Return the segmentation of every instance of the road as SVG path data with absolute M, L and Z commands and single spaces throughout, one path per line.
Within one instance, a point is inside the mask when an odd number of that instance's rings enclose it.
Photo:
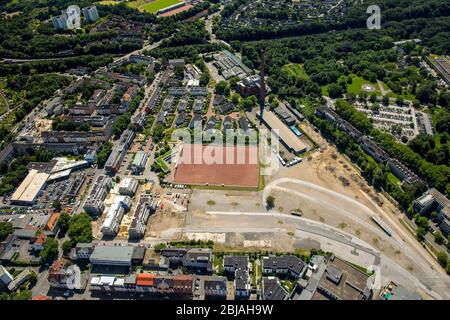
M 423 273 L 435 278 L 442 278 L 443 283 L 449 283 L 449 278 L 445 271 L 438 263 L 405 228 L 399 221 L 388 214 L 375 205 L 377 212 L 375 212 L 353 199 L 322 187 L 308 182 L 295 179 L 283 178 L 272 182 L 265 187 L 262 197 L 263 204 L 272 190 L 277 189 L 311 201 L 316 202 L 331 208 L 369 229 L 386 240 L 391 242 L 396 247 L 401 248 L 402 252 L 414 261 L 420 268 Z M 305 192 L 279 187 L 280 184 L 287 184 L 285 183 L 293 184 L 310 189 L 324 193 L 339 199 L 339 203 L 346 202 L 361 209 L 358 213 L 349 211 L 344 207 L 337 207 L 335 203 L 329 203 L 313 197 Z M 362 212 L 369 217 L 376 216 L 381 217 L 382 221 L 393 231 L 392 237 L 389 237 L 377 227 L 373 224 L 368 223 L 359 216 Z M 369 199 L 368 195 L 362 194 Z
M 217 38 L 217 37 L 213 32 L 212 28 L 213 24 L 213 21 L 214 17 L 219 16 L 224 7 L 224 5 L 221 5 L 219 11 L 214 13 L 206 18 L 205 19 L 205 27 L 208 32 L 210 36 L 210 39 L 212 43 L 222 44 L 230 48 L 231 48 L 231 45 L 228 43 L 222 40 Z
M 139 49 L 134 51 L 127 54 L 114 59 L 114 63 L 116 63 L 120 61 L 129 59 L 130 56 L 134 55 L 138 55 L 142 54 L 143 51 L 149 51 L 157 48 L 160 46 L 164 39 L 162 40 L 161 40 L 152 44 L 150 44 L 144 45 L 142 49 Z
M 348 233 L 320 222 L 276 212 L 269 213 L 265 212 L 230 212 L 208 211 L 207 214 L 220 217 L 214 222 L 207 225 L 195 226 L 188 225 L 182 228 L 174 228 L 165 230 L 162 234 L 164 238 L 169 238 L 180 232 L 187 233 L 260 233 L 263 238 L 266 233 L 279 234 L 284 234 L 289 230 L 283 226 L 295 227 L 294 237 L 299 241 L 309 240 L 313 239 L 318 242 L 323 250 L 332 252 L 346 260 L 363 266 L 374 265 L 380 269 L 383 284 L 390 280 L 401 284 L 412 290 L 420 288 L 436 299 L 450 299 L 450 281 L 447 275 L 442 276 L 430 274 L 429 270 L 413 275 L 384 254 L 367 243 Z M 285 222 L 274 228 L 274 220 Z M 254 226 L 249 226 L 248 220 L 254 220 Z

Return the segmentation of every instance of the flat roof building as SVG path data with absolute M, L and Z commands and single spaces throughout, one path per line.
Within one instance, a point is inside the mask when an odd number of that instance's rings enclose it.
M 445 235 L 450 235 L 450 200 L 437 190 L 433 188 L 427 191 L 420 197 L 415 200 L 413 207 L 415 211 L 421 214 L 426 214 L 432 211 L 436 211 L 438 214 L 438 222 L 441 229 Z
M 131 266 L 134 247 L 130 246 L 96 246 L 93 252 L 90 257 L 90 262 L 94 265 L 119 266 Z
M 32 205 L 35 203 L 36 199 L 46 184 L 49 174 L 45 173 L 42 173 L 37 170 L 32 169 L 25 178 L 13 194 L 11 198 L 11 202 L 15 204 L 24 205 Z
M 145 235 L 148 219 L 150 215 L 151 211 L 151 196 L 142 196 L 140 199 L 133 216 L 128 232 L 129 237 L 133 239 L 141 238 Z
M 133 178 L 124 178 L 120 183 L 119 188 L 119 192 L 121 195 L 134 196 L 138 188 L 139 184 L 137 180 Z
M 263 122 L 269 130 L 278 130 L 278 133 L 274 132 L 274 133 L 279 139 L 282 144 L 291 152 L 295 154 L 299 154 L 307 151 L 307 146 L 293 133 L 291 129 L 284 124 L 273 112 L 269 111 L 264 111 L 263 114 L 262 119 L 259 111 L 256 116 L 263 121 Z
M 116 196 L 113 201 L 109 209 L 106 217 L 101 227 L 101 231 L 103 235 L 110 236 L 114 236 L 118 233 L 120 225 L 124 215 L 129 209 L 131 205 L 131 199 L 127 196 Z
M 333 256 L 331 256 L 325 271 L 322 275 L 316 289 L 311 298 L 313 300 L 370 300 L 372 297 L 372 288 L 368 287 L 368 280 L 369 276 L 343 260 Z
M 133 172 L 136 174 L 141 172 L 144 170 L 147 163 L 149 157 L 147 153 L 143 151 L 138 151 L 135 156 L 132 163 L 131 167 Z
M 92 215 L 97 216 L 102 214 L 105 208 L 104 201 L 106 197 L 112 186 L 112 179 L 104 175 L 97 176 L 97 178 L 93 186 L 83 207 L 84 211 Z

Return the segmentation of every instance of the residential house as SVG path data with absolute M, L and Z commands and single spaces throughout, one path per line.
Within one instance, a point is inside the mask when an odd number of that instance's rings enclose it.
M 264 274 L 284 275 L 295 278 L 301 277 L 307 266 L 306 263 L 299 258 L 295 256 L 287 255 L 281 256 L 273 256 L 263 257 L 262 262 L 262 269 Z
M 274 277 L 263 277 L 262 286 L 262 300 L 275 301 L 282 300 L 286 300 L 288 297 L 288 293 L 281 285 L 278 278 Z

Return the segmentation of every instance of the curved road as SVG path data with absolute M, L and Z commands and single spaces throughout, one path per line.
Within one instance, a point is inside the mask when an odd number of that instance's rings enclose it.
M 404 230 L 394 218 L 377 207 L 379 214 L 387 225 L 393 229 L 393 236 L 389 237 L 376 226 L 365 221 L 359 217 L 343 208 L 339 207 L 332 203 L 315 198 L 305 193 L 280 186 L 278 185 L 287 183 L 294 184 L 327 194 L 341 200 L 346 201 L 359 208 L 370 217 L 377 214 L 367 207 L 355 200 L 351 198 L 336 192 L 308 182 L 296 179 L 287 178 L 283 178 L 274 181 L 267 185 L 262 194 L 263 204 L 272 190 L 280 190 L 286 193 L 290 193 L 308 200 L 333 209 L 360 224 L 393 243 L 398 247 L 421 268 L 422 272 L 430 278 L 439 278 L 446 287 L 450 288 L 450 281 L 448 276 L 436 260 L 432 258 L 409 232 Z

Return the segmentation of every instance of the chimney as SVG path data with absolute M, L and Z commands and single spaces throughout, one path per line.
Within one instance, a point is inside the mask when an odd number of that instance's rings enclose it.
M 265 104 L 266 91 L 265 80 L 265 66 L 264 49 L 261 49 L 260 52 L 260 123 L 262 126 L 262 121 L 264 112 Z
M 261 49 L 260 52 L 260 95 L 260 100 L 264 103 L 266 95 L 265 76 L 265 66 L 264 49 Z

